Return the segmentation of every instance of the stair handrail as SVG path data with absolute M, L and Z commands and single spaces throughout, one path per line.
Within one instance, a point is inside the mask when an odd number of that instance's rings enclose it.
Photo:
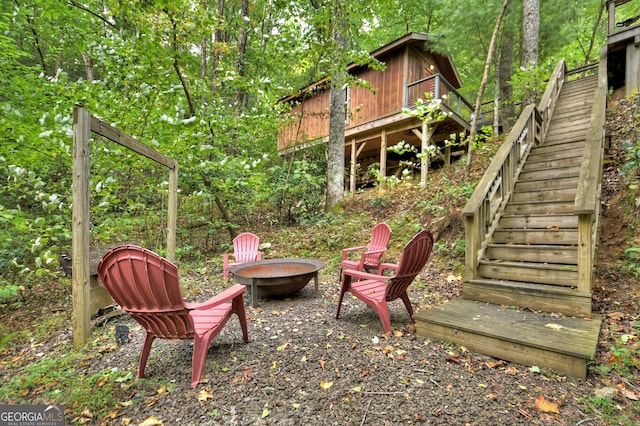
M 551 118 L 567 73 L 566 63 L 564 58 L 559 60 L 550 77 L 545 91 L 538 104 L 538 109 L 542 117 L 543 129 L 542 134 L 544 140 L 551 121 Z
M 545 91 L 537 107 L 533 104 L 526 106 L 504 142 L 501 146 L 463 209 L 462 214 L 465 219 L 466 248 L 465 255 L 465 281 L 476 279 L 479 261 L 488 243 L 488 238 L 493 232 L 512 192 L 523 165 L 532 147 L 542 143 L 544 139 L 565 77 L 566 69 L 565 60 L 561 59 L 557 64 L 550 78 Z
M 607 49 L 605 45 L 600 52 L 598 75 L 598 83 L 594 98 L 586 140 L 585 148 L 574 206 L 574 212 L 578 217 L 578 291 L 584 293 L 592 293 L 593 287 L 593 269 L 595 258 L 602 178 L 605 138 L 606 109 L 608 84 L 607 77 Z
M 534 104 L 526 106 L 505 141 L 498 150 L 494 158 L 481 179 L 462 212 L 465 222 L 466 243 L 465 266 L 465 280 L 476 279 L 478 263 L 486 246 L 487 238 L 492 232 L 499 218 L 499 214 L 504 208 L 512 191 L 523 164 L 532 146 L 540 142 L 542 118 Z

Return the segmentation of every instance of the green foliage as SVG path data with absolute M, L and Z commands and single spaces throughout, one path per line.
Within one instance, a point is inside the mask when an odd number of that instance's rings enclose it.
M 114 409 L 120 400 L 122 390 L 130 387 L 133 382 L 134 376 L 130 371 L 114 369 L 108 370 L 89 376 L 82 373 L 82 369 L 78 370 L 78 366 L 88 361 L 87 354 L 69 351 L 64 356 L 56 357 L 42 357 L 31 362 L 23 368 L 20 375 L 13 376 L 0 389 L 0 400 L 7 401 L 13 401 L 19 404 L 45 404 L 53 401 L 62 404 L 72 412 L 74 418 L 82 418 L 82 412 L 86 410 L 98 418 L 104 418 L 110 410 Z M 38 397 L 34 400 L 31 396 L 32 389 L 38 389 Z
M 295 155 L 282 161 L 271 163 L 265 178 L 270 190 L 265 199 L 281 214 L 274 220 L 280 220 L 285 224 L 302 223 L 308 223 L 321 214 L 320 208 L 326 180 L 326 166 L 323 160 L 324 149 L 308 150 L 303 156 Z
M 597 414 L 599 418 L 601 418 L 603 424 L 633 426 L 637 425 L 637 416 L 640 415 L 640 403 L 637 401 L 633 401 L 630 409 L 625 410 L 615 399 L 603 397 L 594 397 L 589 399 L 586 410 L 588 414 Z
M 640 247 L 632 243 L 632 246 L 625 249 L 624 254 L 624 264 L 625 269 L 635 276 L 636 278 L 640 277 Z
M 528 99 L 532 99 L 535 103 L 540 99 L 546 87 L 549 71 L 544 67 L 539 66 L 531 70 L 520 68 L 514 71 L 510 85 L 513 87 L 513 103 L 520 103 L 524 102 Z

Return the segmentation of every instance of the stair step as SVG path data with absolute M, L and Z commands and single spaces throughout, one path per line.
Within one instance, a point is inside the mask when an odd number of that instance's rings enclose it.
M 596 355 L 599 333 L 602 320 L 598 314 L 589 319 L 561 317 L 553 317 L 548 314 L 507 308 L 488 303 L 477 302 L 459 297 L 439 305 L 419 312 L 414 315 L 417 327 L 417 335 L 455 343 L 473 351 L 527 366 L 535 366 L 552 369 L 559 373 L 585 379 L 587 374 L 587 366 Z
M 538 283 L 503 280 L 496 280 L 479 278 L 463 282 L 463 297 L 466 299 L 531 309 L 536 311 L 557 312 L 568 315 L 587 317 L 591 316 L 591 294 L 583 294 L 572 288 Z
M 550 202 L 528 203 L 508 203 L 503 214 L 510 215 L 521 215 L 544 214 L 568 214 L 574 212 L 575 202 L 563 201 L 565 202 Z
M 590 118 L 591 107 L 586 108 L 578 108 L 574 110 L 568 109 L 563 110 L 565 111 L 554 111 L 553 117 L 550 122 L 550 127 L 561 126 L 568 124 L 574 124 L 577 122 L 582 122 L 586 121 L 588 126 Z
M 570 177 L 538 180 L 518 181 L 514 187 L 514 192 L 518 192 L 533 191 L 549 189 L 577 188 L 579 177 L 577 176 L 572 176 Z
M 533 154 L 540 154 L 552 152 L 563 151 L 569 151 L 581 149 L 584 149 L 585 145 L 585 141 L 574 141 L 570 143 L 565 141 L 557 141 L 553 142 L 545 141 L 545 143 L 541 145 L 532 148 L 530 155 Z
M 580 161 L 582 161 L 584 150 L 584 146 L 576 149 L 566 150 L 560 150 L 544 152 L 542 151 L 532 150 L 527 158 L 525 165 L 528 163 L 535 163 L 547 161 L 564 160 L 574 158 L 580 158 Z
M 563 189 L 550 189 L 537 191 L 515 192 L 512 194 L 510 202 L 518 203 L 539 202 L 562 201 L 574 201 L 577 193 L 577 188 L 567 188 Z
M 558 230 L 548 229 L 543 230 L 537 229 L 508 230 L 496 229 L 491 239 L 491 243 L 512 244 L 530 244 L 553 245 L 572 245 L 577 244 L 578 238 L 578 233 L 576 229 L 560 229 Z
M 486 249 L 484 255 L 484 259 L 535 263 L 552 263 L 577 265 L 577 246 L 559 246 L 555 245 L 551 246 L 537 245 L 493 244 L 489 244 Z
M 509 280 L 552 285 L 568 287 L 577 287 L 578 274 L 576 265 L 567 265 L 524 262 L 481 260 L 478 269 L 478 273 L 479 277 L 497 280 Z M 516 277 L 523 279 L 514 279 Z
M 498 229 L 557 229 L 578 228 L 578 216 L 573 214 L 546 214 L 544 215 L 503 215 L 498 222 Z
M 546 156 L 542 155 L 537 155 L 532 158 L 528 158 L 526 162 L 523 167 L 523 171 L 535 171 L 545 169 L 564 168 L 570 166 L 581 166 L 583 160 L 582 155 L 575 155 L 575 154 L 569 158 L 565 158 L 545 159 Z
M 520 173 L 518 181 L 529 181 L 533 180 L 554 179 L 572 177 L 576 177 L 580 175 L 580 166 L 572 166 L 563 168 L 548 170 L 528 171 L 524 171 Z

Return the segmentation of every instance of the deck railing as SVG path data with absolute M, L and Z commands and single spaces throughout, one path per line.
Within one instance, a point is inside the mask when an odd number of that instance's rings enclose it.
M 462 118 L 466 122 L 471 122 L 474 107 L 443 77 L 439 74 L 436 74 L 408 84 L 405 87 L 406 108 L 414 108 L 418 98 L 425 99 L 425 93 L 431 93 L 433 99 L 440 99 L 445 107 L 451 112 Z
M 466 244 L 465 269 L 465 280 L 477 279 L 477 270 L 480 259 L 504 209 L 528 155 L 532 147 L 543 142 L 566 72 L 565 61 L 560 59 L 550 79 L 544 94 L 538 106 L 530 105 L 525 107 L 506 140 L 499 149 L 491 163 L 462 212 L 465 222 Z
M 578 229 L 579 238 L 578 245 L 578 291 L 582 293 L 592 293 L 593 285 L 593 269 L 595 258 L 602 178 L 602 168 L 604 152 L 607 91 L 607 46 L 601 48 L 598 72 L 598 84 L 594 99 L 587 136 L 583 162 L 581 166 L 580 175 L 574 209 L 574 213 L 579 216 Z

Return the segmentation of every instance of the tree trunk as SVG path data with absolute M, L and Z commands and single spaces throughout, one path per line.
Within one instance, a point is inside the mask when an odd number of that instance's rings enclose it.
M 212 49 L 213 57 L 212 55 L 211 78 L 211 90 L 214 91 L 217 89 L 217 85 L 216 72 L 220 62 L 221 52 L 221 45 L 224 41 L 224 32 L 222 28 L 222 25 L 218 25 L 214 33 L 214 40 Z M 225 0 L 219 0 L 217 14 L 219 22 L 224 22 L 224 14 Z
M 497 18 L 490 43 L 486 61 L 482 80 L 478 91 L 471 128 L 469 140 L 469 144 L 467 162 L 465 169 L 465 176 L 468 180 L 470 176 L 472 163 L 473 161 L 474 142 L 477 132 L 477 128 L 484 91 L 488 82 L 490 68 L 494 53 L 498 33 L 509 2 L 509 0 L 504 0 L 501 10 Z
M 540 16 L 540 0 L 523 0 L 523 19 L 522 42 L 522 49 L 521 66 L 528 70 L 532 70 L 537 66 L 538 58 L 539 26 Z
M 512 77 L 513 71 L 512 65 L 513 63 L 513 52 L 515 35 L 512 26 L 506 25 L 502 27 L 501 36 L 501 41 L 499 50 L 498 67 L 499 98 L 501 114 L 502 130 L 504 134 L 508 133 L 513 125 L 513 121 L 516 115 L 515 108 L 512 101 L 513 89 L 509 83 Z
M 327 189 L 325 210 L 329 211 L 344 199 L 344 171 L 345 163 L 344 156 L 345 125 L 346 113 L 345 109 L 346 95 L 345 91 L 346 77 L 346 69 L 342 67 L 347 46 L 347 40 L 348 22 L 346 5 L 340 0 L 333 0 L 333 40 L 336 46 L 334 62 L 338 67 L 331 78 L 329 124 L 329 137 L 327 157 Z
M 237 51 L 238 53 L 236 69 L 239 77 L 242 78 L 245 76 L 245 57 L 248 32 L 246 25 L 249 15 L 249 0 L 242 0 L 241 17 L 242 21 L 238 43 Z M 245 100 L 246 96 L 245 90 L 240 87 L 236 89 L 236 94 L 235 105 L 236 111 L 240 111 Z

